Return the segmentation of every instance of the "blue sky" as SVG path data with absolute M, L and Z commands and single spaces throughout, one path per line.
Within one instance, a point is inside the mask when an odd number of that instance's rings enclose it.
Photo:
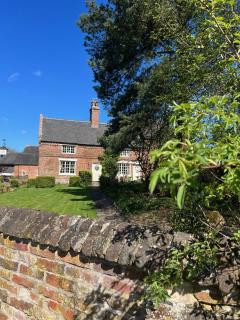
M 89 108 L 91 99 L 97 97 L 93 87 L 93 79 L 92 72 L 87 63 L 88 57 L 83 44 L 83 35 L 76 24 L 79 17 L 86 9 L 84 0 L 0 0 L 0 37 L 1 41 L 0 56 L 0 145 L 5 138 L 8 146 L 20 151 L 27 145 L 36 145 L 38 141 L 38 128 L 40 112 L 49 117 L 79 120 L 89 120 Z M 107 121 L 106 111 L 101 110 L 101 122 Z

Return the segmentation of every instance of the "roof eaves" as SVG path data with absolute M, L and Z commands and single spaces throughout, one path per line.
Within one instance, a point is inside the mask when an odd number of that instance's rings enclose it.
M 62 144 L 74 145 L 81 146 L 86 146 L 101 147 L 101 145 L 99 144 L 88 144 L 80 143 L 66 142 L 58 141 L 54 141 L 43 139 L 42 140 L 41 138 L 40 143 L 47 143 Z

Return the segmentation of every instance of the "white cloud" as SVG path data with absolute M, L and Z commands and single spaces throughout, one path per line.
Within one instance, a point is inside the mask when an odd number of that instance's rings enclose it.
M 27 132 L 24 128 L 23 130 L 22 128 L 21 133 L 23 135 L 27 134 Z
M 10 82 L 14 82 L 18 80 L 20 76 L 20 73 L 16 72 L 12 74 L 8 77 L 7 81 Z
M 42 77 L 43 73 L 43 71 L 39 69 L 39 70 L 34 71 L 33 74 L 34 76 L 38 77 Z

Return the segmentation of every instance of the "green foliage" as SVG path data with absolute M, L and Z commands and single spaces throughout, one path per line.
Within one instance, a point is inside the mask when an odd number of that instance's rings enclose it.
M 169 141 L 159 150 L 152 152 L 152 161 L 158 162 L 158 168 L 153 172 L 149 190 L 154 190 L 158 182 L 164 183 L 168 185 L 172 194 L 176 199 L 179 208 L 183 208 L 186 193 L 186 189 L 194 192 L 194 201 L 207 207 L 212 207 L 219 199 L 227 201 L 234 196 L 240 197 L 240 184 L 239 153 L 240 143 L 239 130 L 240 122 L 238 94 L 234 99 L 226 96 L 205 98 L 199 102 L 187 103 L 174 106 L 171 120 L 174 133 L 175 139 Z M 212 179 L 206 183 L 200 179 L 207 171 Z
M 136 214 L 143 212 L 146 212 L 158 209 L 162 207 L 172 208 L 174 205 L 171 200 L 172 199 L 159 197 L 158 194 L 154 195 L 149 195 L 145 190 L 145 184 L 140 182 L 117 182 L 117 181 L 113 184 L 107 180 L 103 182 L 102 181 L 101 185 L 104 191 L 108 196 L 114 200 L 117 206 L 122 212 L 122 213 L 127 215 Z
M 10 183 L 11 188 L 18 188 L 19 186 L 19 181 L 16 179 L 12 179 L 11 178 Z
M 240 87 L 239 67 L 240 21 L 238 0 L 144 0 L 109 0 L 98 5 L 96 1 L 88 1 L 88 14 L 83 14 L 79 22 L 82 31 L 86 33 L 85 42 L 90 58 L 90 66 L 92 67 L 96 83 L 96 88 L 99 97 L 108 109 L 111 120 L 104 142 L 106 146 L 117 152 L 129 147 L 136 152 L 144 174 L 148 176 L 155 163 L 149 164 L 148 152 L 154 148 L 160 148 L 171 135 L 168 129 L 168 121 L 171 110 L 168 106 L 174 101 L 178 104 L 193 100 L 198 102 L 201 96 L 223 95 L 232 94 Z M 182 186 L 179 192 L 178 201 L 181 207 L 184 192 L 187 186 Z M 141 22 L 136 29 L 136 23 L 139 19 Z
M 105 190 L 107 190 L 109 186 L 110 188 L 111 186 L 111 188 L 115 186 L 117 184 L 117 180 L 110 179 L 110 178 L 103 175 L 101 175 L 99 182 L 100 182 L 100 186 Z
M 146 298 L 149 299 L 157 306 L 168 298 L 167 290 L 180 285 L 184 279 L 190 281 L 195 281 L 205 277 L 215 271 L 216 267 L 220 264 L 220 260 L 218 259 L 219 239 L 214 233 L 209 233 L 202 239 L 194 241 L 185 246 L 173 247 L 169 252 L 159 272 L 155 272 L 153 273 L 145 279 L 146 286 Z
M 4 182 L 3 181 L 3 176 L 0 176 L 0 183 Z
M 174 210 L 174 211 L 169 217 L 169 221 L 174 231 L 186 232 L 191 234 L 198 235 L 206 231 L 206 227 L 202 222 L 202 221 L 206 221 L 206 218 L 201 211 L 195 210 L 183 209 L 185 210 Z
M 165 262 L 162 267 L 160 272 L 154 272 L 144 280 L 147 285 L 146 290 L 146 298 L 154 303 L 155 306 L 158 306 L 162 302 L 166 300 L 169 296 L 167 290 L 181 284 L 183 279 L 183 259 L 184 253 L 179 250 L 175 248 L 169 252 L 169 256 L 166 258 Z
M 105 177 L 102 179 L 102 183 L 104 183 L 104 178 L 106 178 L 105 181 L 109 180 L 110 183 L 116 179 L 116 176 L 118 172 L 118 162 L 117 164 L 118 159 L 118 155 L 110 153 L 108 150 L 105 150 L 104 154 L 100 157 L 100 162 L 102 166 L 102 177 Z
M 239 230 L 237 231 L 233 234 L 232 240 L 236 242 L 238 243 L 236 244 L 240 244 L 240 230 Z
M 3 192 L 4 188 L 4 185 L 1 181 L 0 183 L 0 192 Z
M 30 188 L 31 187 L 35 187 L 36 185 L 36 179 L 28 179 L 27 183 L 27 187 Z
M 72 177 L 70 177 L 69 180 L 69 187 L 79 187 L 80 185 L 80 177 L 74 176 Z
M 87 171 L 81 171 L 79 172 L 80 184 L 82 186 L 89 186 L 91 184 L 92 180 L 92 176 L 91 172 Z
M 55 186 L 55 177 L 47 176 L 40 176 L 36 178 L 36 188 L 50 188 Z

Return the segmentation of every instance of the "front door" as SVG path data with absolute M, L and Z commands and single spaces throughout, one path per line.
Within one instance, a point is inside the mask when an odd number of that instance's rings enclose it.
M 95 182 L 99 182 L 100 177 L 102 172 L 102 166 L 99 164 L 92 164 L 92 181 Z

